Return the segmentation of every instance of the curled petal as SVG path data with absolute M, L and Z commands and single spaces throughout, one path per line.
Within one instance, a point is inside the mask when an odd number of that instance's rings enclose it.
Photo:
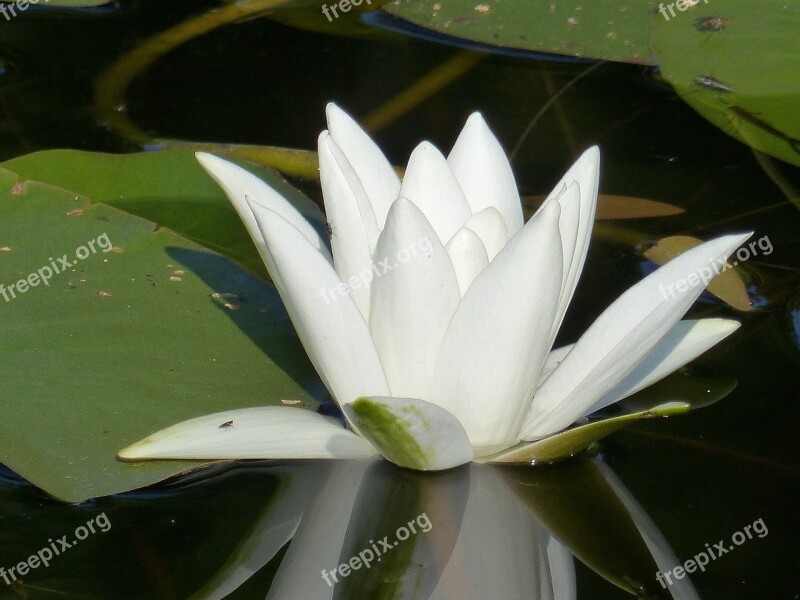
M 419 399 L 390 397 L 360 398 L 343 409 L 348 416 L 385 458 L 399 466 L 419 470 L 444 470 L 472 461 L 473 454 L 469 439 L 460 423 L 452 414 L 437 406 Z
M 362 274 L 372 270 L 372 253 L 377 242 L 378 230 L 374 213 L 361 183 L 347 160 L 326 131 L 320 135 L 318 144 L 319 152 L 320 176 L 323 192 L 327 217 L 329 221 L 331 236 L 330 240 L 335 269 L 344 282 L 348 282 L 355 276 L 357 284 L 350 286 L 351 296 L 366 319 L 369 314 L 369 283 L 363 280 Z

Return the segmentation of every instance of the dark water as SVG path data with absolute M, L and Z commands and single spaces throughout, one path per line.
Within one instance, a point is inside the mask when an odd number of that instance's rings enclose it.
M 270 598 L 429 598 L 528 598 L 571 597 L 573 576 L 579 599 L 632 597 L 609 580 L 653 597 L 800 598 L 798 559 L 800 468 L 798 461 L 800 306 L 798 211 L 745 147 L 699 117 L 646 69 L 606 63 L 576 84 L 540 118 L 512 162 L 523 195 L 546 193 L 582 148 L 598 142 L 603 152 L 601 191 L 669 202 L 687 209 L 678 217 L 616 222 L 617 229 L 599 229 L 560 338 L 571 342 L 618 295 L 651 268 L 629 241 L 681 234 L 702 237 L 753 229 L 757 238 L 768 236 L 774 250 L 747 263 L 759 309 L 744 315 L 711 298 L 695 305 L 692 316 L 735 316 L 745 324 L 734 337 L 690 366 L 693 375 L 735 377 L 739 385 L 725 400 L 688 415 L 634 426 L 603 441 L 594 457 L 536 469 L 461 468 L 441 477 L 412 474 L 380 464 L 236 465 L 207 472 L 192 479 L 74 506 L 56 503 L 9 472 L 0 481 L 0 566 L 10 567 L 94 518 L 97 532 L 12 586 L 0 580 L 0 598 L 218 598 L 264 598 L 272 586 Z M 365 28 L 357 39 L 332 34 L 320 16 L 314 33 L 260 18 L 220 28 L 175 49 L 133 82 L 124 106 L 133 122 L 153 136 L 312 148 L 324 123 L 323 105 L 330 100 L 363 117 L 457 53 L 458 49 Z M 216 5 L 210 2 L 152 2 L 126 3 L 109 10 L 54 13 L 32 11 L 10 23 L 0 20 L 0 154 L 3 159 L 45 148 L 63 147 L 118 152 L 138 149 L 112 129 L 93 104 L 93 85 L 100 71 L 145 38 Z M 421 138 L 449 148 L 469 112 L 480 109 L 508 149 L 551 95 L 586 69 L 588 65 L 490 56 L 375 135 L 395 164 L 402 164 Z M 330 589 L 322 576 L 387 536 L 391 540 L 413 521 L 418 530 L 367 569 L 359 567 Z M 683 563 L 723 540 L 728 551 L 691 576 L 695 591 L 657 585 L 654 572 Z M 800 181 L 799 169 L 776 161 L 773 168 L 795 187 Z M 314 184 L 298 182 L 312 194 Z

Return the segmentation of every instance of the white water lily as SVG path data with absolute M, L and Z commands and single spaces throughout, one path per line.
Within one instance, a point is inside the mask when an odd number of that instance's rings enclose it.
M 327 112 L 329 129 L 319 136 L 320 177 L 331 234 L 330 245 L 288 201 L 248 171 L 209 154 L 198 154 L 199 161 L 227 193 L 259 251 L 315 369 L 346 417 L 347 425 L 301 408 L 271 407 L 225 412 L 193 419 L 161 431 L 120 452 L 121 459 L 184 458 L 349 458 L 379 454 L 401 466 L 424 470 L 442 470 L 474 460 L 501 460 L 530 442 L 558 433 L 579 419 L 661 379 L 732 333 L 739 323 L 723 319 L 679 321 L 705 287 L 685 284 L 668 297 L 659 291 L 724 260 L 751 234 L 726 235 L 689 250 L 629 289 L 606 309 L 573 346 L 551 350 L 584 265 L 594 218 L 598 187 L 599 150 L 592 147 L 579 158 L 527 224 L 524 220 L 513 174 L 502 148 L 478 112 L 469 118 L 447 159 L 428 142 L 414 149 L 402 182 L 377 146 L 346 113 L 331 103 Z M 219 428 L 226 421 L 235 421 L 235 427 Z

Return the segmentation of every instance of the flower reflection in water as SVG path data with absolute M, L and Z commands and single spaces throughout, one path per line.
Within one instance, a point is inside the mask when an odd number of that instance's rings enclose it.
M 291 540 L 270 587 L 267 600 L 378 599 L 382 598 L 456 600 L 514 599 L 559 600 L 577 597 L 574 556 L 614 585 L 640 597 L 694 599 L 699 597 L 687 578 L 665 591 L 656 582 L 655 573 L 679 564 L 663 535 L 611 469 L 599 460 L 586 458 L 537 469 L 471 464 L 443 473 L 431 474 L 400 469 L 384 461 L 340 461 L 300 465 L 286 471 L 286 484 L 224 567 L 192 599 L 223 599 L 275 556 L 287 541 Z

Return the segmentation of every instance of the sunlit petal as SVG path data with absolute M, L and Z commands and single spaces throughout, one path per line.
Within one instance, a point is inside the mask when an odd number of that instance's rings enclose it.
M 431 143 L 423 142 L 415 148 L 410 158 L 401 186 L 400 196 L 408 199 L 418 207 L 428 220 L 444 245 L 452 236 L 472 215 L 470 208 L 459 184 L 444 157 Z
M 253 205 L 254 214 L 280 275 L 277 287 L 300 339 L 314 366 L 328 389 L 339 404 L 350 402 L 367 390 L 376 390 L 378 394 L 385 394 L 389 391 L 380 360 L 365 320 L 345 288 L 334 270 L 291 224 L 272 211 Z
M 401 198 L 393 204 L 376 249 L 376 267 L 379 274 L 372 284 L 372 306 L 369 324 L 373 339 L 380 355 L 392 396 L 429 398 L 436 361 L 444 334 L 460 299 L 458 284 L 447 252 L 423 214 L 411 201 Z
M 586 413 L 591 413 L 631 395 L 655 383 L 696 358 L 737 330 L 741 326 L 739 322 L 727 319 L 712 318 L 708 319 L 679 321 L 653 348 L 625 379 L 620 382 L 617 386 L 594 404 Z
M 662 267 L 627 291 L 597 318 L 558 367 L 536 392 L 534 400 L 522 429 L 522 439 L 534 439 L 560 431 L 582 415 L 624 379 L 656 344 L 680 319 L 703 290 L 703 286 L 684 286 L 674 295 L 663 294 L 660 290 L 679 281 L 685 282 L 687 277 L 726 259 L 751 233 L 723 236 L 688 251 Z
M 461 296 L 463 296 L 476 277 L 488 266 L 489 262 L 486 249 L 478 236 L 470 229 L 464 227 L 457 232 L 445 246 L 455 271 Z
M 376 144 L 350 116 L 333 103 L 329 103 L 326 108 L 327 121 L 330 134 L 337 145 L 341 149 L 361 181 L 373 208 L 378 227 L 382 228 L 391 203 L 399 196 L 400 180 L 389 162 Z
M 165 459 L 292 459 L 327 458 L 359 458 L 372 456 L 376 451 L 366 440 L 345 429 L 335 420 L 305 409 L 286 407 L 255 407 L 221 412 L 190 419 L 162 430 L 120 451 L 117 456 L 124 460 Z
M 502 147 L 479 113 L 473 113 L 468 119 L 449 155 L 447 160 L 465 194 L 473 213 L 477 213 L 491 206 L 496 208 L 502 216 L 510 236 L 515 234 L 523 227 L 523 217 L 520 200 L 512 170 Z
M 319 136 L 319 153 L 320 175 L 326 212 L 331 232 L 330 242 L 336 270 L 343 282 L 348 283 L 351 296 L 366 319 L 369 314 L 369 282 L 364 280 L 363 273 L 371 273 L 372 261 L 372 252 L 377 241 L 378 231 L 373 210 L 358 178 L 347 160 L 326 131 Z
M 548 352 L 548 337 L 557 306 L 560 288 L 562 259 L 558 229 L 559 205 L 552 201 L 546 209 L 528 223 L 473 282 L 456 311 L 443 343 L 436 370 L 431 400 L 456 415 L 462 423 L 479 455 L 488 454 L 513 444 Z
M 508 231 L 502 217 L 497 209 L 493 207 L 487 207 L 472 216 L 465 226 L 476 234 L 484 245 L 487 255 L 489 261 L 492 261 L 497 254 L 507 243 L 509 238 Z

